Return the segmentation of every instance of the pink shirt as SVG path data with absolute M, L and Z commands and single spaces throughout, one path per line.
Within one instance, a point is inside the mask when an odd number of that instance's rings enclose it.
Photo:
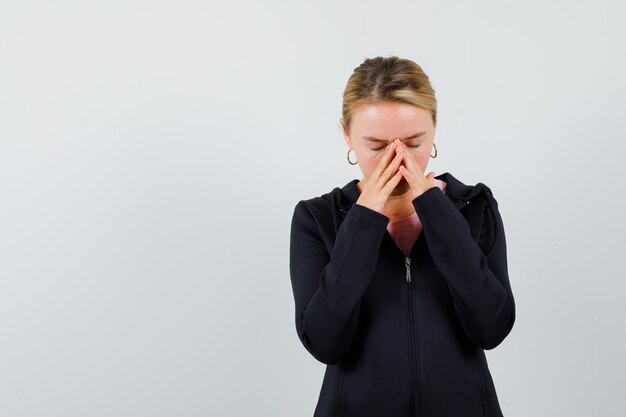
M 419 234 L 422 230 L 422 224 L 416 212 L 413 212 L 411 215 L 393 222 L 388 222 L 387 230 L 397 245 L 407 257 L 408 256 L 413 245 L 417 241 Z M 435 178 L 435 184 L 445 193 L 447 183 Z

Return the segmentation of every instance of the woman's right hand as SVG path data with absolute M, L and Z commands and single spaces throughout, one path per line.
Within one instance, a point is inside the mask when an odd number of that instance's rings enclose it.
M 385 205 L 388 198 L 391 193 L 403 177 L 399 169 L 400 164 L 403 157 L 402 153 L 396 153 L 395 150 L 396 145 L 393 141 L 386 149 L 384 154 L 376 167 L 370 177 L 358 183 L 362 188 L 360 195 L 356 202 L 358 204 L 380 213 Z

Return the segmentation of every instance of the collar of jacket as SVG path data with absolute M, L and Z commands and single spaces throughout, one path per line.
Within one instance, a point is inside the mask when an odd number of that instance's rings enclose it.
M 491 190 L 484 184 L 479 182 L 475 185 L 466 185 L 460 181 L 448 172 L 435 176 L 435 178 L 445 181 L 447 185 L 445 194 L 458 210 L 470 203 L 470 200 L 482 192 L 487 192 L 491 195 Z M 341 188 L 335 188 L 334 192 L 337 204 L 342 212 L 347 212 L 357 200 L 360 195 L 356 185 L 360 180 L 354 179 Z

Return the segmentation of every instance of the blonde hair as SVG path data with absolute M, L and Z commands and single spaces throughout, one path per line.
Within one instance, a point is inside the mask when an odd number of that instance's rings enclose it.
M 388 101 L 402 102 L 418 106 L 431 111 L 433 123 L 436 127 L 437 113 L 437 103 L 434 90 L 428 77 L 419 65 L 408 59 L 403 59 L 396 56 L 366 58 L 363 63 L 356 68 L 350 77 L 343 94 L 342 114 L 344 131 L 349 132 L 353 115 L 358 108 L 364 105 Z

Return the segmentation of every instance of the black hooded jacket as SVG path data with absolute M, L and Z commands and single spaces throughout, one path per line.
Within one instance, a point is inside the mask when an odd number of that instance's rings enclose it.
M 447 183 L 445 194 L 439 187 L 432 187 L 412 201 L 423 228 L 408 257 L 397 246 L 386 228 L 390 220 L 387 216 L 356 203 L 359 196 L 356 179 L 321 196 L 299 201 L 295 207 L 291 225 L 289 270 L 295 303 L 295 321 L 298 337 L 313 357 L 327 365 L 314 417 L 501 417 L 502 413 L 484 352 L 499 345 L 511 331 L 515 320 L 515 304 L 508 276 L 504 225 L 492 192 L 485 184 L 465 185 L 447 172 L 435 177 Z

